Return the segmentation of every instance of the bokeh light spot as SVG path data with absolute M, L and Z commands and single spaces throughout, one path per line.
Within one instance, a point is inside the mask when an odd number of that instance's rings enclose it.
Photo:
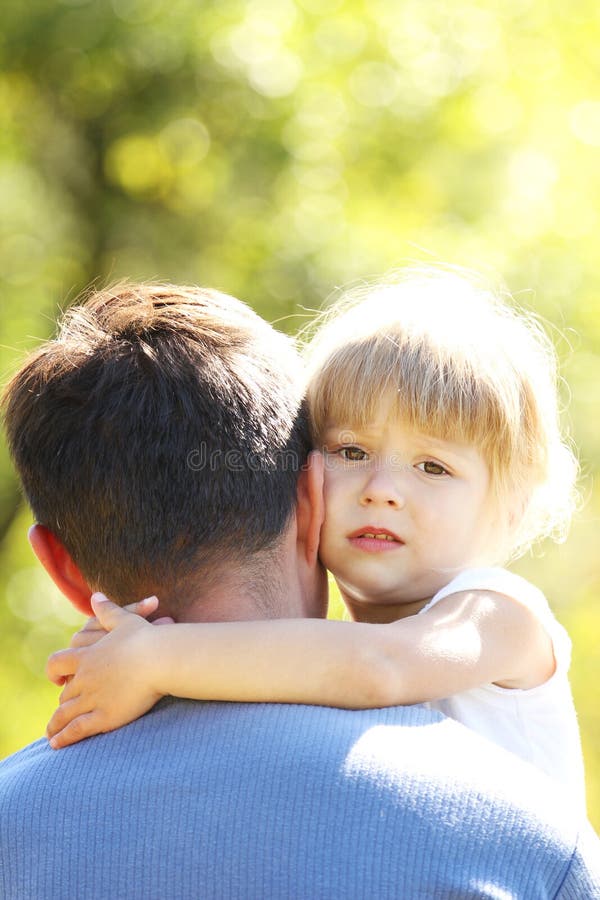
M 106 157 L 105 166 L 108 177 L 126 192 L 132 194 L 157 194 L 169 184 L 172 172 L 169 160 L 159 140 L 149 136 L 135 135 L 128 135 L 117 140 L 109 147 Z
M 571 131 L 582 143 L 596 147 L 600 147 L 600 101 L 588 101 L 581 102 L 574 107 L 571 113 L 570 120 Z

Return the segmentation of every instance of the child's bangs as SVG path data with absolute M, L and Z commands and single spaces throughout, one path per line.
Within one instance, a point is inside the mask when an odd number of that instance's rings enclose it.
M 314 377 L 308 393 L 315 438 L 319 440 L 328 426 L 334 424 L 344 427 L 364 428 L 384 418 L 393 417 L 406 422 L 421 432 L 443 439 L 471 442 L 483 448 L 506 437 L 509 418 L 498 390 L 491 380 L 474 371 L 469 361 L 417 342 L 408 342 L 400 349 L 396 337 L 379 334 L 336 349 Z
M 309 386 L 308 398 L 313 431 L 316 440 L 320 441 L 326 429 L 332 425 L 343 427 L 362 429 L 376 421 L 380 416 L 382 397 L 386 397 L 392 391 L 389 372 L 373 364 L 373 360 L 362 354 L 352 354 L 352 347 L 344 347 L 329 360 Z

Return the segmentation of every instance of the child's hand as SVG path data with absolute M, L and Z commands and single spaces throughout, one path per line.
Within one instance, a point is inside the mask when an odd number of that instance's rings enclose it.
M 96 617 L 89 620 L 85 627 L 73 637 L 70 649 L 59 651 L 49 658 L 47 666 L 48 678 L 58 684 L 66 684 L 60 696 L 60 705 L 47 725 L 47 735 L 53 748 L 61 748 L 98 733 L 113 730 L 134 720 L 149 710 L 163 694 L 151 687 L 152 648 L 156 630 L 141 617 L 150 614 L 156 609 L 157 598 L 149 598 L 124 610 L 98 593 L 92 596 L 92 604 Z
M 78 648 L 90 646 L 105 636 L 108 632 L 95 616 L 88 619 L 83 628 L 73 634 L 69 644 L 70 648 Z M 157 607 L 158 599 L 153 596 L 123 607 L 129 611 L 145 618 L 152 614 Z M 57 670 L 53 669 L 53 675 L 51 679 L 54 683 L 60 686 L 66 682 L 68 676 L 59 674 Z M 154 624 L 170 623 L 174 621 L 167 617 L 155 620 Z

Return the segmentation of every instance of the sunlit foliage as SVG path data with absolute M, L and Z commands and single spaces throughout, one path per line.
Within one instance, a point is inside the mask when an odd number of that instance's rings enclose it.
M 570 423 L 581 454 L 586 502 L 567 544 L 522 562 L 518 568 L 541 584 L 574 639 L 573 681 L 585 745 L 591 816 L 600 827 L 599 605 L 600 569 L 597 550 L 600 498 L 592 480 L 600 458 L 600 428 L 594 404 L 599 377 L 600 316 L 597 247 L 600 201 L 600 87 L 597 62 L 600 22 L 593 0 L 453 0 L 247 0 L 30 0 L 4 0 L 0 52 L 0 368 L 5 379 L 26 349 L 51 333 L 58 313 L 91 281 L 125 276 L 199 282 L 239 295 L 286 329 L 294 331 L 334 288 L 415 260 L 441 259 L 479 269 L 505 280 L 521 301 L 551 321 L 571 392 Z M 57 693 L 42 677 L 46 654 L 63 643 L 78 621 L 38 569 L 26 544 L 27 517 L 3 445 L 0 451 L 1 593 L 0 630 L 1 753 L 9 752 L 41 732 Z

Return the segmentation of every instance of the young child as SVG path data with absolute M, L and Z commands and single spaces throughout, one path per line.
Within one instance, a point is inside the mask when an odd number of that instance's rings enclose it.
M 64 651 L 50 658 L 48 675 L 59 684 L 71 677 L 47 730 L 53 747 L 62 747 L 90 734 L 114 729 L 143 714 L 164 694 L 203 699 L 312 703 L 353 708 L 426 702 L 543 769 L 584 802 L 583 766 L 576 717 L 568 681 L 570 641 L 538 589 L 500 566 L 546 535 L 562 536 L 573 508 L 576 461 L 560 432 L 555 351 L 537 321 L 457 273 L 410 271 L 398 283 L 370 288 L 335 305 L 321 322 L 308 348 L 308 395 L 315 445 L 323 455 L 325 516 L 320 541 L 320 559 L 333 574 L 353 622 L 299 620 L 173 625 L 159 628 L 95 595 L 96 617 L 74 642 L 81 648 L 111 631 L 100 650 Z M 133 607 L 143 617 L 156 610 L 156 597 Z

